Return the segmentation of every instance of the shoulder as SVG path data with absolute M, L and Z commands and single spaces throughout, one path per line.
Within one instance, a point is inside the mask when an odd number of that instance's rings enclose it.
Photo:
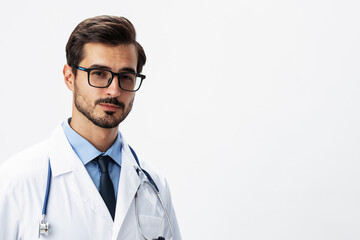
M 1 165 L 0 166 L 0 171 L 13 169 L 14 168 L 18 169 L 20 168 L 25 170 L 25 172 L 28 167 L 32 167 L 48 156 L 48 140 L 45 140 L 22 151 L 14 155 L 8 159 Z
M 153 165 L 151 164 L 147 161 L 140 161 L 141 167 L 149 173 L 157 185 L 159 185 L 167 191 L 168 191 L 168 186 L 166 178 L 164 174 Z
M 9 187 L 18 185 L 19 182 L 25 182 L 38 177 L 39 175 L 43 175 L 41 169 L 47 166 L 48 158 L 48 141 L 46 140 L 24 150 L 14 155 L 8 159 L 0 165 L 0 185 L 3 187 Z
M 156 183 L 158 186 L 158 184 L 165 187 L 166 185 L 166 179 L 162 173 L 154 166 L 151 164 L 146 160 L 144 160 L 144 157 L 140 154 L 133 148 L 129 145 L 127 144 L 125 140 L 123 140 L 123 148 L 125 152 L 129 154 L 134 161 L 137 166 L 138 164 L 140 168 L 148 172 L 153 179 Z
M 153 179 L 156 183 L 157 185 L 159 184 L 163 186 L 166 186 L 166 179 L 164 175 L 154 166 L 147 161 L 143 159 L 143 158 L 140 153 L 139 157 L 133 148 L 131 152 L 137 163 L 140 167 L 141 168 L 148 172 Z M 130 146 L 129 145 L 129 149 L 132 149 Z
M 60 146 L 66 138 L 62 130 L 61 124 L 60 123 L 49 138 L 30 147 L 14 155 L 8 159 L 0 165 L 0 185 L 4 182 L 8 182 L 20 180 L 25 181 L 30 181 L 35 178 L 41 177 L 43 175 L 47 175 L 47 171 L 49 159 L 52 151 L 52 148 Z

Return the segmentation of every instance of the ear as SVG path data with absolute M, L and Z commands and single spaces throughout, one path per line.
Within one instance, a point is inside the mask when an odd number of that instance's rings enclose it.
M 74 83 L 75 77 L 72 71 L 72 68 L 67 64 L 65 64 L 63 70 L 64 79 L 65 83 L 70 91 L 74 91 L 74 86 L 75 88 Z

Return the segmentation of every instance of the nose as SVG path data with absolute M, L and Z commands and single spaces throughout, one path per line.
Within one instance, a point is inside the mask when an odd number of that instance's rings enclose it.
M 121 94 L 121 90 L 119 86 L 119 82 L 118 82 L 119 80 L 117 76 L 114 76 L 114 77 L 110 85 L 106 88 L 106 92 L 108 96 L 112 97 L 116 97 L 120 95 Z

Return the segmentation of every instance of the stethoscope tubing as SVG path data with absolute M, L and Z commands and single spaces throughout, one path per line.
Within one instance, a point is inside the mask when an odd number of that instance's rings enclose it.
M 42 215 L 46 215 L 47 209 L 48 201 L 50 190 L 51 185 L 52 173 L 50 162 L 50 160 L 48 166 L 48 171 L 47 182 L 46 191 L 44 201 L 42 212 Z
M 169 240 L 173 240 L 173 231 L 170 218 L 169 217 L 167 210 L 162 199 L 160 195 L 159 190 L 156 184 L 148 172 L 141 168 L 139 161 L 136 154 L 134 150 L 129 146 L 130 149 L 139 167 L 140 168 L 136 168 L 136 171 L 139 177 L 139 173 L 142 172 L 146 177 L 148 181 L 149 182 L 143 181 L 141 182 L 139 186 L 135 195 L 135 206 L 136 216 L 138 228 L 142 236 L 145 240 L 147 240 L 143 234 L 140 224 L 139 219 L 137 199 L 138 191 L 140 188 L 142 184 L 147 183 L 150 185 L 157 197 L 164 210 L 169 226 L 171 235 L 171 237 Z M 48 201 L 50 193 L 52 174 L 51 165 L 49 159 L 48 167 L 48 171 L 46 189 L 45 195 L 42 212 L 42 219 L 39 225 L 39 236 L 37 237 L 40 237 L 40 233 L 47 233 L 49 225 L 46 220 L 46 215 L 47 211 Z M 163 237 L 159 237 L 158 239 L 164 239 Z M 44 229 L 42 227 L 43 225 Z
M 170 229 L 171 238 L 165 240 L 173 240 L 173 231 L 170 218 L 168 214 L 168 212 L 158 190 L 154 181 L 150 182 L 151 176 L 149 180 L 148 176 L 143 169 L 140 168 L 140 169 L 141 170 L 137 169 L 138 176 L 139 175 L 139 171 L 146 175 L 148 179 L 148 181 L 142 181 L 139 186 L 136 192 L 135 197 L 135 211 L 138 229 L 142 236 L 144 240 L 150 240 L 145 237 L 142 231 L 140 224 L 138 208 L 138 202 L 137 200 L 138 192 L 142 185 L 146 183 L 150 186 L 156 195 L 165 213 L 166 218 Z M 163 237 L 159 237 L 156 239 L 166 239 Z

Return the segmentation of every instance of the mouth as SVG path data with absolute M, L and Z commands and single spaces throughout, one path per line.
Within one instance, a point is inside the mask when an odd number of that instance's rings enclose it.
M 119 110 L 120 109 L 124 110 L 125 108 L 125 107 L 124 103 L 120 102 L 115 98 L 109 98 L 105 99 L 98 99 L 95 103 L 95 105 L 100 105 L 101 108 L 106 112 L 115 112 Z
M 108 103 L 101 103 L 99 104 L 105 111 L 109 111 L 114 112 L 120 110 L 118 109 L 122 109 L 122 107 L 120 106 Z

